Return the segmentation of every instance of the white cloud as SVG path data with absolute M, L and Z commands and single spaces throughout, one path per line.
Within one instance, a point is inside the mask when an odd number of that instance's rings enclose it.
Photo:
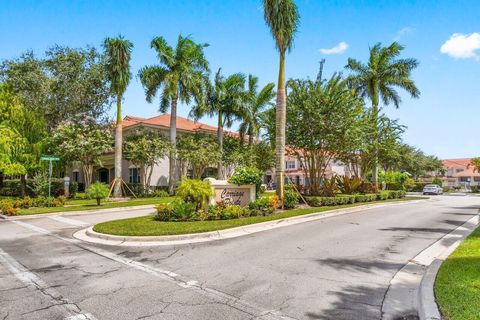
M 323 48 L 319 50 L 322 54 L 328 55 L 337 54 L 341 54 L 343 53 L 348 49 L 349 45 L 345 42 L 342 41 L 337 45 L 331 48 Z
M 452 57 L 457 59 L 466 58 L 473 58 L 480 61 L 480 57 L 476 54 L 476 50 L 480 49 L 480 33 L 474 32 L 476 33 L 466 34 L 455 33 L 441 46 L 440 51 L 441 53 L 446 54 Z
M 413 27 L 408 26 L 399 30 L 394 38 L 394 41 L 398 41 L 404 36 L 411 33 L 415 30 Z

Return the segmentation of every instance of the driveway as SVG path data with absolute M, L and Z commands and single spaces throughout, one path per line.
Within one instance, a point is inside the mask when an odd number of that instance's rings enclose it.
M 234 239 L 171 247 L 116 247 L 95 245 L 74 239 L 72 234 L 84 226 L 123 215 L 118 213 L 69 216 L 60 218 L 44 217 L 0 222 L 0 319 L 288 319 L 380 319 L 382 302 L 391 279 L 399 269 L 425 248 L 475 215 L 480 207 L 480 198 L 466 196 L 459 197 L 437 196 L 430 200 L 374 209 L 258 233 Z M 148 213 L 137 211 L 130 216 Z

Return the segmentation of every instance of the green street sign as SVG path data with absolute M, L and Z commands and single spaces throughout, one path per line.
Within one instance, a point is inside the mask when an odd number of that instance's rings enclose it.
M 43 156 L 39 159 L 41 160 L 48 161 L 60 161 L 60 158 L 59 157 L 47 156 Z

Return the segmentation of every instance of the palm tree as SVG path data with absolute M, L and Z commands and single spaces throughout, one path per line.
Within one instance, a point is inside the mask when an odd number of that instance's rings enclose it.
M 248 142 L 250 147 L 253 143 L 253 139 L 258 138 L 262 124 L 262 120 L 261 118 L 266 107 L 272 105 L 271 101 L 275 95 L 274 86 L 275 88 L 275 83 L 270 83 L 263 87 L 259 93 L 258 90 L 258 78 L 252 75 L 249 75 L 248 80 L 248 87 L 246 91 L 245 108 L 243 116 L 243 120 L 239 127 L 239 132 L 242 139 L 247 134 L 249 138 Z
M 152 40 L 151 47 L 156 51 L 160 64 L 151 66 L 146 66 L 139 71 L 140 80 L 146 91 L 146 100 L 151 103 L 157 92 L 161 90 L 160 105 L 160 112 L 166 113 L 170 106 L 170 138 L 172 146 L 169 157 L 169 193 L 173 195 L 175 184 L 177 179 L 176 160 L 176 127 L 177 105 L 179 101 L 184 103 L 189 104 L 192 98 L 201 95 L 203 89 L 207 78 L 206 73 L 209 71 L 208 64 L 203 51 L 207 44 L 198 44 L 188 37 L 182 37 L 180 34 L 175 49 L 167 44 L 166 40 L 162 37 L 157 37 Z
M 285 136 L 286 114 L 285 68 L 285 56 L 286 52 L 292 49 L 294 36 L 297 30 L 299 22 L 299 16 L 297 7 L 293 0 L 263 0 L 264 12 L 264 18 L 270 29 L 280 55 L 278 83 L 277 88 L 276 115 L 276 168 L 277 194 L 283 203 L 284 193 L 285 154 Z
M 191 113 L 196 120 L 205 115 L 210 117 L 217 116 L 217 136 L 220 154 L 223 154 L 224 127 L 230 128 L 234 121 L 241 118 L 244 112 L 244 95 L 243 91 L 245 84 L 245 75 L 238 73 L 233 74 L 225 78 L 221 73 L 221 67 L 215 75 L 213 83 L 208 85 L 205 93 L 200 101 L 197 101 L 197 105 L 192 109 Z M 225 171 L 223 166 L 223 162 L 220 158 L 218 165 L 218 175 L 219 179 L 225 179 Z
M 378 43 L 370 49 L 369 63 L 365 64 L 349 57 L 346 68 L 352 72 L 347 79 L 350 85 L 357 93 L 360 97 L 369 99 L 371 102 L 371 110 L 374 123 L 378 123 L 380 109 L 380 101 L 386 106 L 392 102 L 397 109 L 402 101 L 396 89 L 397 88 L 403 89 L 414 98 L 419 98 L 420 92 L 411 78 L 411 73 L 418 65 L 418 61 L 412 58 L 402 59 L 398 58 L 404 46 L 394 42 L 387 47 L 383 47 Z M 374 162 L 373 181 L 378 188 L 378 126 L 377 124 L 374 134 L 376 148 Z
M 117 105 L 117 111 L 115 135 L 115 173 L 113 197 L 122 197 L 121 185 L 122 181 L 122 109 L 121 105 L 122 99 L 131 78 L 130 66 L 131 52 L 133 47 L 132 43 L 121 36 L 114 38 L 106 38 L 104 41 L 104 45 L 106 60 L 107 75 L 110 83 L 111 92 L 116 95 Z

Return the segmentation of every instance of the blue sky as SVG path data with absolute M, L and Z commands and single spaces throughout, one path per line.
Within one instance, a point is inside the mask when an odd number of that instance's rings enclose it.
M 318 71 L 318 60 L 326 58 L 325 76 L 342 70 L 348 57 L 366 60 L 369 46 L 379 42 L 386 44 L 396 40 L 405 45 L 404 57 L 416 57 L 421 65 L 412 75 L 422 93 L 420 99 L 412 100 L 406 95 L 399 111 L 387 106 L 386 113 L 408 126 L 405 141 L 441 158 L 480 156 L 479 140 L 477 134 L 480 112 L 480 27 L 480 1 L 421 0 L 417 1 L 343 1 L 297 0 L 301 17 L 301 23 L 293 51 L 287 58 L 287 77 L 299 78 L 314 77 Z M 276 81 L 278 60 L 273 41 L 264 23 L 260 0 L 244 1 L 227 0 L 97 1 L 18 1 L 3 1 L 0 11 L 1 59 L 13 58 L 30 49 L 40 55 L 53 44 L 82 47 L 88 44 L 98 46 L 106 36 L 123 35 L 134 43 L 132 66 L 134 75 L 144 65 L 157 63 L 149 44 L 152 38 L 161 34 L 173 45 L 178 34 L 191 35 L 196 41 L 209 43 L 206 53 L 214 72 L 221 66 L 225 75 L 236 72 L 251 73 L 259 77 L 262 84 Z M 149 104 L 145 101 L 143 89 L 135 76 L 126 93 L 124 113 L 148 117 L 158 114 L 158 103 Z M 186 116 L 189 110 L 187 106 L 182 106 L 178 114 Z M 204 122 L 214 124 L 215 120 L 203 119 Z

